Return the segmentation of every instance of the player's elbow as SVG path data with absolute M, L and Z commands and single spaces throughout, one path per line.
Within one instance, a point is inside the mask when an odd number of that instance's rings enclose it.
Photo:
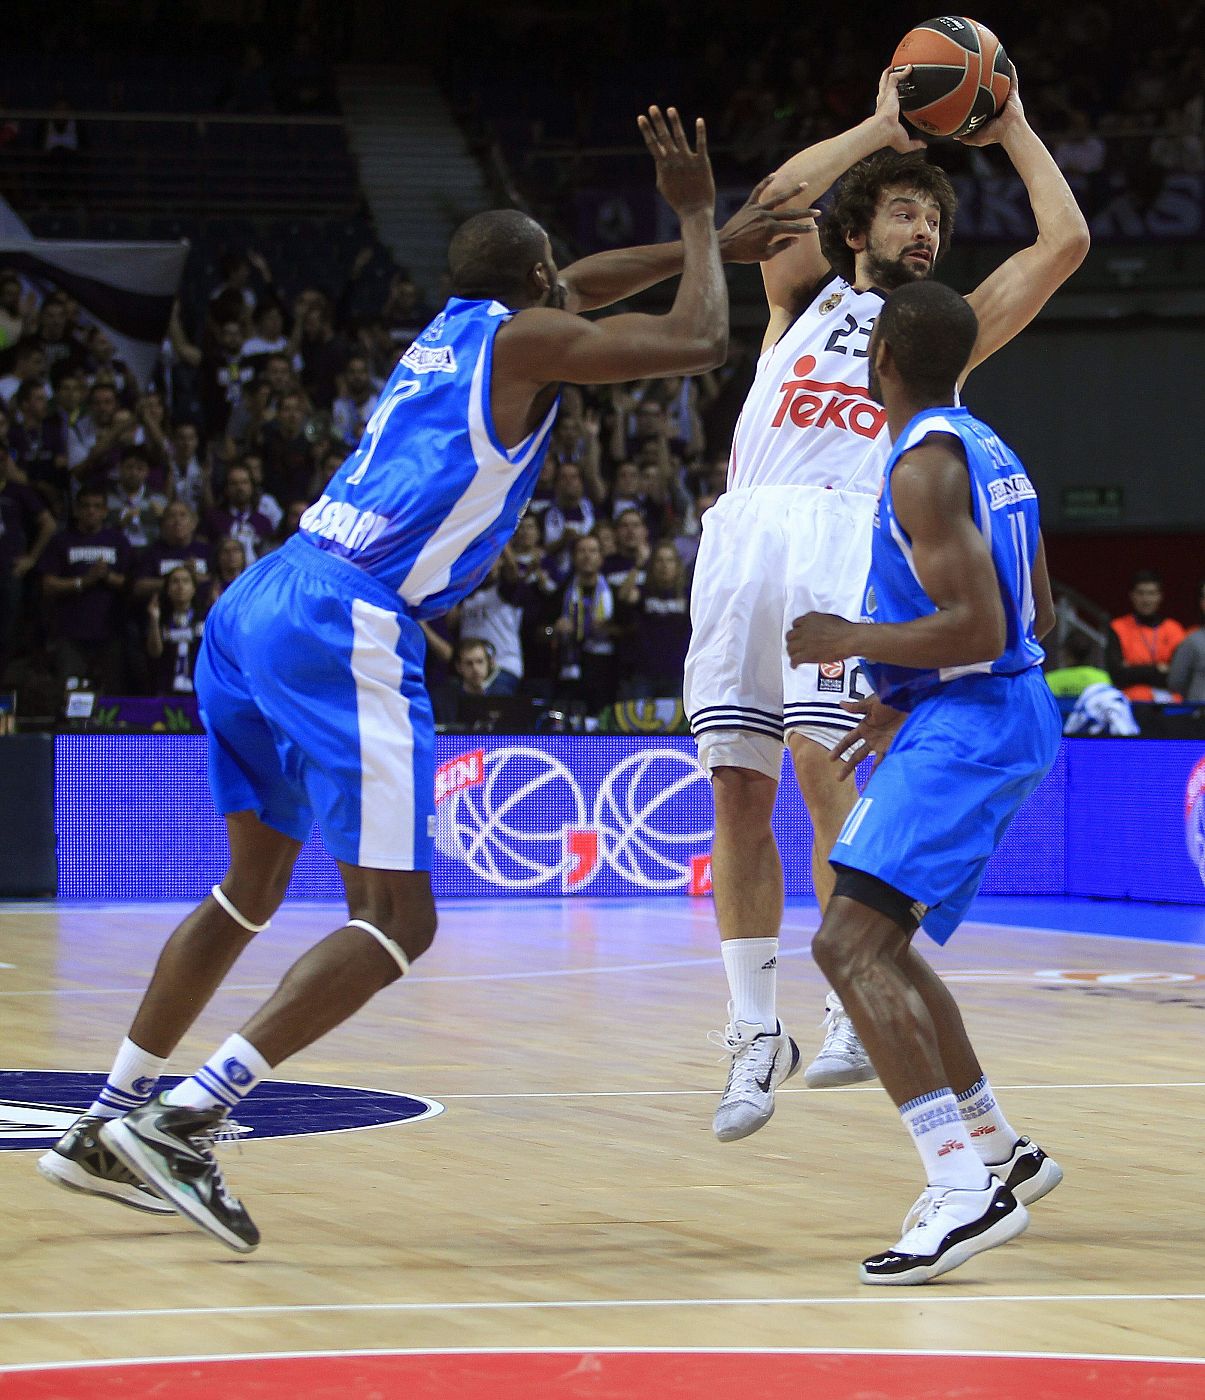
M 1086 258 L 1091 246 L 1091 235 L 1087 224 L 1081 214 L 1074 222 L 1058 239 L 1053 253 L 1065 278 L 1070 275 L 1079 268 Z
M 719 368 L 727 361 L 729 338 L 726 326 L 716 333 L 699 337 L 691 348 L 692 363 L 688 373 L 702 373 Z

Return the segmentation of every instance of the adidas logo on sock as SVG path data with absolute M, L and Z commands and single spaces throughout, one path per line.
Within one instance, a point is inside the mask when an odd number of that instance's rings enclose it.
M 770 958 L 767 962 L 763 964 L 760 970 L 772 970 L 776 968 L 777 962 L 776 954 Z

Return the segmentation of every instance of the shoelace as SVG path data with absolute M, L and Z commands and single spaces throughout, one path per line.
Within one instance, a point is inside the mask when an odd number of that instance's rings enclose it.
M 241 1202 L 227 1188 L 222 1170 L 216 1158 L 216 1149 L 232 1142 L 241 1150 L 241 1140 L 250 1130 L 233 1120 L 224 1118 L 206 1130 L 189 1136 L 206 1160 L 212 1171 L 214 1188 L 224 1205 L 231 1210 L 241 1209 Z
M 930 1188 L 925 1191 L 914 1203 L 906 1215 L 902 1229 L 902 1238 L 907 1236 L 911 1231 L 928 1223 L 938 1209 L 945 1194 L 944 1189 Z
M 725 1097 L 734 1091 L 749 1091 L 756 1086 L 758 1071 L 764 1068 L 765 1053 L 769 1037 L 757 1037 L 747 1040 L 735 1036 L 734 1026 L 728 1025 L 723 1033 L 712 1031 L 707 1034 L 709 1042 L 719 1047 L 732 1058 L 724 1093 Z
M 865 1059 L 865 1052 L 851 1020 L 845 1010 L 828 1007 L 825 1019 L 827 1028 L 820 1055 L 826 1055 L 835 1051 L 844 1058 Z

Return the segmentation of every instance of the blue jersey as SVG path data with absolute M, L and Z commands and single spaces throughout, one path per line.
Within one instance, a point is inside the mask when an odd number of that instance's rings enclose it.
M 445 612 L 479 585 L 515 528 L 542 468 L 557 407 L 555 402 L 541 425 L 517 446 L 508 450 L 499 440 L 490 413 L 495 334 L 515 312 L 495 301 L 451 299 L 403 356 L 380 397 L 361 442 L 300 521 L 300 533 L 319 548 L 347 560 L 392 590 L 410 615 L 419 619 Z
M 863 602 L 863 621 L 875 623 L 905 623 L 937 612 L 914 570 L 910 540 L 899 523 L 894 510 L 891 485 L 893 469 L 902 456 L 934 432 L 957 436 L 966 452 L 973 519 L 991 553 L 1006 621 L 1006 648 L 997 660 L 939 669 L 925 669 L 863 661 L 879 699 L 897 709 L 909 711 L 945 683 L 973 674 L 1016 675 L 1042 663 L 1045 654 L 1034 633 L 1035 609 L 1031 571 L 1039 540 L 1039 510 L 1036 492 L 1017 456 L 989 427 L 959 406 L 926 409 L 913 418 L 896 442 L 886 464 L 874 527 L 871 567 Z

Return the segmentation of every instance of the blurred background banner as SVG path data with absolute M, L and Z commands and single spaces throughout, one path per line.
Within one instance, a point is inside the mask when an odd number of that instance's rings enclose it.
M 119 357 L 130 368 L 140 385 L 147 385 L 155 369 L 189 253 L 188 242 L 143 242 L 119 243 L 21 239 L 10 236 L 0 240 L 0 261 L 32 283 L 42 295 L 58 290 L 78 303 L 82 319 L 103 329 L 113 342 Z

